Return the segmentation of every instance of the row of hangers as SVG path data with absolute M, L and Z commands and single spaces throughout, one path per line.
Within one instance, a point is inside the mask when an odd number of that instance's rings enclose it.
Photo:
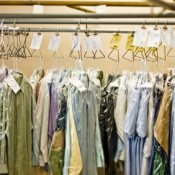
M 3 58 L 8 59 L 9 57 L 22 58 L 33 57 L 37 57 L 41 60 L 43 56 L 41 50 L 35 50 L 31 51 L 28 46 L 27 43 L 27 39 L 29 35 L 30 29 L 22 28 L 17 28 L 14 20 L 14 24 L 13 27 L 8 27 L 3 25 L 3 21 L 2 19 L 1 26 L 0 48 L 0 57 Z M 163 46 L 164 53 L 164 57 L 163 58 L 159 56 L 159 48 L 141 48 L 132 46 L 132 42 L 134 37 L 134 32 L 128 36 L 128 40 L 127 43 L 129 43 L 126 50 L 122 56 L 120 57 L 119 47 L 113 48 L 111 48 L 109 53 L 107 57 L 108 58 L 118 63 L 120 62 L 120 58 L 124 59 L 131 62 L 137 61 L 141 61 L 142 59 L 153 62 L 158 62 L 159 59 L 164 60 L 166 60 L 168 56 L 169 57 L 175 57 L 171 55 L 170 55 L 172 48 L 167 52 L 166 48 L 167 47 Z M 90 56 L 88 56 L 88 52 L 87 51 L 83 53 L 81 44 L 80 47 L 80 51 L 78 51 L 76 56 L 75 53 L 76 43 L 72 50 L 70 52 L 69 56 L 72 58 L 80 59 L 87 58 L 100 59 L 105 58 L 105 56 L 104 52 L 100 49 L 95 51 L 91 51 Z M 55 58 L 64 58 L 62 52 L 59 48 L 57 51 L 54 51 L 52 57 Z M 77 29 L 77 30 L 74 35 L 79 35 L 80 25 L 79 23 Z M 87 37 L 91 35 L 89 34 L 87 26 L 86 24 L 86 29 L 87 31 L 85 33 Z M 143 22 L 142 28 L 145 29 L 146 27 L 146 20 L 144 24 Z M 167 22 L 163 28 L 164 30 L 168 29 L 167 24 Z M 156 31 L 158 28 L 158 24 L 157 22 L 154 28 Z M 97 35 L 99 34 L 95 31 L 93 35 Z M 119 35 L 119 31 L 114 34 L 115 35 Z M 38 30 L 38 34 L 42 33 Z M 55 35 L 59 35 L 58 31 Z

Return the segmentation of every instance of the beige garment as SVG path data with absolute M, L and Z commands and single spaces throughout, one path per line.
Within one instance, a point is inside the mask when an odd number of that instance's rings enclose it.
M 68 175 L 80 175 L 83 167 L 83 164 L 81 154 L 80 148 L 78 140 L 78 138 L 75 125 L 74 120 L 72 108 L 71 101 L 70 99 L 69 104 L 69 110 L 70 132 L 70 162 L 68 169 Z M 71 94 L 70 97 L 71 99 Z
M 115 121 L 117 130 L 117 133 L 122 141 L 123 143 L 124 141 L 124 119 L 126 111 L 127 105 L 126 87 L 127 86 L 123 83 L 125 83 L 126 77 L 121 77 L 121 82 L 119 86 L 117 100 L 115 109 L 114 114 Z M 124 150 L 123 150 L 120 155 L 119 159 L 124 161 Z
M 36 116 L 37 124 L 38 138 L 36 138 L 38 143 L 40 152 L 39 159 L 39 164 L 40 166 L 44 166 L 45 165 L 43 164 L 48 162 L 48 128 L 49 110 L 50 98 L 49 93 L 49 89 L 47 79 L 46 77 L 41 80 L 41 84 L 39 94 L 38 100 L 36 108 Z
M 143 158 L 141 171 L 141 175 L 147 175 L 148 173 L 148 168 L 149 158 L 151 155 L 152 144 L 153 130 L 154 113 L 154 98 L 153 91 L 154 89 L 152 88 L 150 93 L 151 93 L 150 95 L 148 109 L 148 134 L 146 138 L 144 147 L 143 152 Z
M 154 129 L 154 135 L 156 139 L 162 147 L 168 156 L 168 152 L 169 134 L 169 130 L 170 112 L 170 106 L 171 100 L 172 90 L 168 85 L 168 79 L 170 78 L 167 78 L 167 82 L 166 83 L 164 92 L 162 102 L 160 106 L 160 110 L 159 111 L 158 116 Z

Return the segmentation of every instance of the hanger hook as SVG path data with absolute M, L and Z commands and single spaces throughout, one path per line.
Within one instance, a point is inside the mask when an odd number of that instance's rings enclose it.
M 143 23 L 141 28 L 144 29 L 146 29 L 146 18 Z
M 157 30 L 158 30 L 158 27 L 159 19 L 158 19 L 155 25 L 154 29 Z

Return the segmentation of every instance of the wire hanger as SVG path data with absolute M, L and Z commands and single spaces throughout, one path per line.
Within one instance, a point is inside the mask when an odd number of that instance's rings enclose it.
M 133 31 L 131 35 L 128 35 L 127 43 L 126 48 L 127 48 L 126 52 L 122 55 L 122 58 L 128 61 L 133 62 L 134 62 L 134 56 L 135 46 L 132 45 L 134 37 L 134 33 Z M 131 57 L 133 58 L 129 59 L 127 56 L 129 52 L 130 53 L 131 51 Z
M 5 58 L 4 56 L 7 55 L 7 54 L 6 50 L 7 52 L 6 48 L 7 49 L 6 45 L 4 41 L 4 18 L 1 22 L 1 34 L 0 47 L 0 55 L 2 59 L 2 57 Z
M 90 56 L 87 56 L 88 52 L 89 51 L 85 51 L 84 56 L 84 58 L 94 58 L 94 54 L 96 54 L 92 51 L 89 52 L 93 55 Z M 91 38 L 89 37 L 91 37 L 89 33 L 87 23 L 86 26 L 86 31 L 85 34 L 87 38 L 88 36 L 90 40 Z
M 105 55 L 101 49 L 99 49 L 94 52 L 94 56 L 93 59 L 100 59 L 105 58 Z M 98 34 L 95 30 L 94 35 L 95 36 L 99 35 Z M 98 56 L 97 57 L 98 52 L 102 55 Z
M 111 45 L 113 41 L 113 45 L 111 46 L 111 50 L 109 54 L 108 53 L 108 58 L 111 59 L 111 60 L 116 62 L 119 63 L 119 53 L 118 44 L 120 43 L 117 43 L 121 41 L 119 41 L 120 39 L 119 30 L 118 32 L 114 34 L 111 40 Z M 116 59 L 112 57 L 112 53 L 116 51 L 117 53 Z
M 82 59 L 82 54 L 81 51 L 82 53 L 81 47 L 81 43 L 80 46 L 80 50 L 77 51 L 78 55 L 79 56 L 75 56 L 74 54 L 75 50 L 79 43 L 79 38 L 80 24 L 80 20 L 77 27 L 77 31 L 73 34 L 76 36 L 77 36 L 77 40 L 75 44 L 74 42 L 74 45 L 71 51 L 70 52 L 69 56 L 72 58 L 77 59 Z

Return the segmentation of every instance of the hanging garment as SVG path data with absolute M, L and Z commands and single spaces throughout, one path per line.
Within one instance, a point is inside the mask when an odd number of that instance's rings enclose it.
M 81 152 L 79 144 L 78 137 L 76 129 L 73 115 L 72 106 L 71 93 L 68 98 L 68 104 L 69 110 L 67 114 L 66 127 L 66 133 L 69 133 L 66 137 L 65 157 L 64 162 L 63 175 L 80 175 L 82 171 L 83 165 L 81 154 Z
M 155 149 L 155 154 L 154 158 L 153 167 L 152 173 L 153 175 L 158 173 L 163 175 L 164 174 L 168 175 L 169 173 L 168 165 L 169 147 L 169 126 L 170 118 L 171 100 L 172 90 L 169 84 L 170 78 L 169 76 L 165 85 L 165 87 L 162 102 L 160 108 L 156 122 L 154 128 L 155 146 L 154 151 Z M 158 167 L 156 166 L 159 165 Z
M 36 112 L 36 106 L 38 98 L 40 84 L 40 80 L 44 77 L 44 70 L 42 69 L 37 69 L 36 71 L 35 69 L 29 80 L 30 83 L 32 87 L 33 93 L 33 135 L 32 133 L 33 139 L 32 138 L 33 142 L 33 149 L 32 154 L 33 162 L 33 166 L 38 166 L 39 164 L 39 148 L 38 146 L 35 138 L 39 137 L 36 135 L 38 134 L 37 131 L 38 123 L 37 125 Z
M 0 174 L 4 174 L 8 173 L 7 153 L 7 138 L 8 122 L 8 108 L 9 92 L 9 88 L 6 83 L 3 83 L 4 80 L 8 73 L 8 69 L 6 67 L 2 67 L 1 69 L 0 67 L 0 85 L 1 83 L 0 90 L 0 125 L 1 123 L 0 128 Z
M 114 160 L 117 149 L 117 140 L 118 140 L 116 127 L 115 123 L 114 114 L 115 105 L 114 103 L 115 99 L 115 95 L 117 92 L 118 91 L 107 92 L 107 90 L 108 86 L 113 79 L 113 77 L 111 76 L 109 76 L 108 84 L 107 85 L 102 92 L 101 103 L 100 108 L 99 119 L 101 135 L 102 142 L 105 160 L 105 174 L 107 175 L 111 175 L 116 174 L 116 167 L 115 162 Z
M 45 166 L 48 162 L 48 129 L 49 111 L 49 106 L 50 100 L 49 87 L 47 77 L 46 75 L 41 81 L 40 89 L 39 94 L 38 101 L 36 107 L 36 112 L 37 128 L 37 137 L 35 138 L 39 152 L 38 154 L 39 156 L 39 164 L 41 167 Z
M 7 133 L 8 141 L 8 165 L 9 175 L 31 175 L 32 157 L 32 114 L 33 116 L 32 105 L 33 100 L 32 97 L 32 90 L 31 86 L 22 73 L 13 73 L 13 76 L 15 80 L 18 84 L 20 88 L 20 89 L 16 94 L 11 90 L 9 98 L 9 102 L 8 106 L 9 106 L 8 112 L 9 120 L 9 125 Z

